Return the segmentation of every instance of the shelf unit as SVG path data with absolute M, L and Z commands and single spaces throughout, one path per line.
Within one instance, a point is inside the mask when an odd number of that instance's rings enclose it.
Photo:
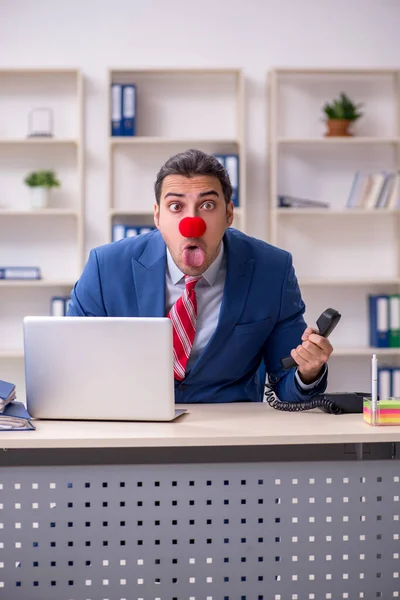
M 306 321 L 312 326 L 324 308 L 331 305 L 342 313 L 342 321 L 330 338 L 335 349 L 331 359 L 329 390 L 370 389 L 370 358 L 374 351 L 382 360 L 397 363 L 400 352 L 399 348 L 371 348 L 368 344 L 368 318 L 367 297 L 369 293 L 400 293 L 400 210 L 374 209 L 345 209 L 355 171 L 396 170 L 400 169 L 400 104 L 399 71 L 395 69 L 358 69 L 284 68 L 269 70 L 267 78 L 268 133 L 268 241 L 292 252 L 294 265 L 306 306 Z M 354 102 L 363 102 L 363 117 L 354 125 L 354 137 L 324 137 L 322 105 L 344 91 Z M 277 208 L 277 201 L 280 194 L 325 201 L 330 208 Z M 356 370 L 363 375 L 358 380 L 355 374 Z
M 0 179 L 1 183 L 0 202 L 0 246 L 1 266 L 40 266 L 42 273 L 42 280 L 0 280 L 0 328 L 2 332 L 0 347 L 0 378 L 15 381 L 20 399 L 24 397 L 23 348 L 22 321 L 24 316 L 50 314 L 50 296 L 69 294 L 84 265 L 84 141 L 83 130 L 84 82 L 80 69 L 38 69 L 23 68 L 19 69 L 0 69 Z M 61 182 L 61 188 L 51 191 L 49 208 L 31 209 L 29 191 L 23 182 L 26 173 L 38 169 L 54 169 Z M 27 137 L 29 111 L 39 107 L 47 107 L 53 110 L 53 138 Z
M 327 137 L 315 138 L 316 137 L 305 138 L 297 137 L 289 138 L 278 137 L 276 141 L 277 145 L 313 145 L 317 146 L 326 145 L 351 145 L 374 145 L 391 144 L 395 145 L 400 144 L 400 137 L 358 136 L 352 137 Z
M 371 348 L 367 347 L 336 347 L 334 353 L 331 357 L 362 356 L 371 356 Z M 376 348 L 372 351 L 378 355 L 376 356 L 400 356 L 400 348 Z
M 239 154 L 239 207 L 235 208 L 234 226 L 244 231 L 246 227 L 246 201 L 244 121 L 244 77 L 241 69 L 183 69 L 169 68 L 133 69 L 109 69 L 108 88 L 113 84 L 135 83 L 136 87 L 136 135 L 131 137 L 111 136 L 110 128 L 111 112 L 110 93 L 107 109 L 107 125 L 109 133 L 109 199 L 108 222 L 109 241 L 111 241 L 112 225 L 121 223 L 143 226 L 153 226 L 154 184 L 158 171 L 170 156 L 190 148 L 196 148 L 212 154 Z

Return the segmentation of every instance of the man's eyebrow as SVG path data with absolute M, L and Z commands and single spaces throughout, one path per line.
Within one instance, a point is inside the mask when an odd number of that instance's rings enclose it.
M 214 195 L 218 197 L 220 196 L 216 190 L 208 190 L 210 191 L 203 192 L 198 195 L 201 197 L 202 197 L 210 195 Z
M 171 192 L 167 193 L 164 197 L 165 199 L 171 196 L 176 197 L 184 197 L 184 194 L 180 193 Z
M 215 190 L 207 190 L 209 191 L 201 192 L 199 195 L 200 198 L 211 195 L 219 196 L 218 192 Z M 181 198 L 185 197 L 185 194 L 181 193 L 173 192 L 168 192 L 164 197 L 165 200 L 169 197 L 176 197 Z

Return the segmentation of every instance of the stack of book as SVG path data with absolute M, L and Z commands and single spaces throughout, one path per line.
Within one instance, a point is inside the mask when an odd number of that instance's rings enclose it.
M 37 280 L 41 279 L 41 269 L 38 267 L 21 267 L 17 266 L 13 267 L 0 267 L 0 279 L 9 280 Z
M 1 380 L 0 381 L 0 431 L 11 430 L 34 430 L 35 428 L 30 421 L 31 417 L 22 403 L 16 401 L 16 393 L 15 384 Z
M 318 209 L 321 208 L 329 208 L 330 204 L 322 201 L 314 200 L 286 195 L 278 195 L 278 208 L 314 208 Z
M 391 210 L 400 208 L 400 172 L 379 172 L 373 173 L 357 172 L 354 177 L 349 196 L 346 205 L 347 208 L 377 209 L 387 209 Z

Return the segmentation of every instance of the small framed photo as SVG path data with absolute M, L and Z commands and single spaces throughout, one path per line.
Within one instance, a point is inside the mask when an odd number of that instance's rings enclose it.
M 34 108 L 29 112 L 28 127 L 28 137 L 53 137 L 53 113 L 52 109 L 48 108 Z

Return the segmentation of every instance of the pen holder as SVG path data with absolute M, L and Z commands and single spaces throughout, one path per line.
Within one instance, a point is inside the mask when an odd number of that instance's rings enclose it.
M 372 402 L 370 397 L 363 397 L 363 415 L 364 421 L 371 425 L 400 425 L 400 398 L 391 397 L 386 400 L 381 400 L 377 401 L 376 422 L 373 422 L 373 414 L 371 406 Z

